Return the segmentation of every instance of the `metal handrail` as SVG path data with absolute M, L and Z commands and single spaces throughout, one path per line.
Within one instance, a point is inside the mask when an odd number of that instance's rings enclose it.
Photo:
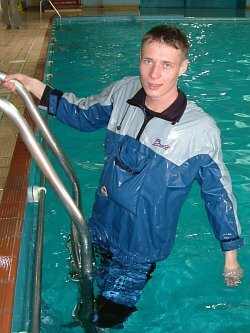
M 55 156 L 56 156 L 69 180 L 72 188 L 74 201 L 79 209 L 81 204 L 80 195 L 80 187 L 78 179 L 69 161 L 63 152 L 57 141 L 53 135 L 48 128 L 43 118 L 37 109 L 37 107 L 32 97 L 25 87 L 17 80 L 12 80 L 16 87 L 17 92 L 23 100 L 28 111 L 41 133 L 41 134 L 49 145 Z M 76 230 L 73 224 L 72 226 L 72 234 L 76 249 L 74 252 L 74 260 L 77 259 L 76 266 L 80 269 L 81 267 L 81 261 L 80 254 L 81 250 L 78 246 L 78 238 Z M 5 80 L 6 73 L 0 71 L 0 82 Z
M 50 4 L 55 11 L 59 17 L 60 27 L 62 26 L 62 18 L 59 12 L 54 5 L 50 0 L 43 0 L 41 1 L 40 2 L 40 19 L 42 19 L 42 5 L 44 1 L 45 3 L 45 1 L 49 3 L 50 3 Z
M 69 180 L 72 188 L 74 201 L 80 209 L 80 188 L 78 180 L 76 175 L 69 161 L 63 152 L 58 143 L 48 128 L 43 118 L 40 114 L 30 94 L 26 89 L 20 82 L 16 80 L 12 80 L 16 87 L 17 92 L 23 100 L 28 111 L 30 115 L 33 119 L 36 125 L 39 129 L 46 142 L 48 143 L 55 156 L 56 156 Z M 82 266 L 81 261 L 81 254 L 82 250 L 79 246 L 79 240 L 77 231 L 73 221 L 71 225 L 72 235 L 72 239 L 70 240 L 74 242 L 74 247 L 72 247 L 73 254 L 73 259 L 75 262 L 75 266 L 80 270 Z M 39 306 L 38 302 L 34 299 L 35 314 L 38 315 L 38 310 Z M 5 81 L 6 73 L 0 71 L 0 81 Z M 33 324 L 37 327 L 39 322 L 34 314 L 33 320 Z M 35 287 L 38 290 L 37 284 L 39 283 L 37 274 L 36 276 Z M 34 328 L 34 332 L 38 331 Z M 37 296 L 35 294 L 35 299 Z M 40 261 L 40 259 L 36 259 Z
M 51 184 L 54 190 L 68 212 L 73 221 L 79 236 L 81 247 L 85 250 L 81 252 L 81 259 L 82 275 L 80 281 L 80 286 L 84 309 L 85 310 L 81 318 L 82 324 L 88 333 L 93 333 L 97 331 L 90 321 L 90 314 L 92 310 L 92 282 L 93 260 L 92 250 L 89 233 L 86 224 L 85 219 L 69 194 L 58 176 L 52 166 L 46 155 L 38 142 L 37 142 L 33 133 L 26 121 L 20 114 L 13 104 L 1 98 L 0 101 L 0 109 L 10 117 L 14 121 L 18 128 L 21 136 L 23 140 L 45 176 Z
M 38 220 L 35 250 L 35 262 L 34 267 L 33 288 L 32 309 L 31 332 L 33 333 L 40 332 L 40 328 L 41 306 L 41 291 L 42 269 L 42 259 L 43 253 L 42 249 L 43 247 L 44 225 L 44 221 L 45 199 L 45 191 L 41 191 L 39 197 L 39 205 Z M 45 176 L 42 174 L 40 186 L 44 188 L 46 183 Z M 44 141 L 43 148 L 46 149 L 46 144 Z
M 41 320 L 41 298 L 42 264 L 43 250 L 44 228 L 44 222 L 45 200 L 45 195 L 46 191 L 40 191 L 37 199 L 39 203 L 38 216 L 37 230 L 36 234 L 35 255 L 34 271 L 33 282 L 33 288 L 32 309 L 31 332 L 32 333 L 40 332 Z M 46 180 L 45 176 L 41 173 L 41 179 L 39 184 L 41 189 L 46 189 Z M 45 152 L 47 148 L 47 142 L 43 139 L 42 146 Z M 48 120 L 48 113 L 46 117 L 46 123 Z

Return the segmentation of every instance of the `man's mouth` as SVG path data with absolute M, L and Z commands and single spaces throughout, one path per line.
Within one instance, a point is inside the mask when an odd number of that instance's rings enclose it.
M 162 86 L 161 84 L 148 83 L 149 88 L 153 90 L 156 90 Z

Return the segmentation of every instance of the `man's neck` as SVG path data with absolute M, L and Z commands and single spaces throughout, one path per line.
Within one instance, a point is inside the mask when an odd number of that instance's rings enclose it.
M 146 95 L 145 104 L 147 108 L 155 112 L 160 113 L 167 109 L 177 98 L 178 96 L 178 90 L 176 89 L 177 90 L 173 92 L 167 96 L 164 96 L 164 98 L 153 98 L 149 96 Z

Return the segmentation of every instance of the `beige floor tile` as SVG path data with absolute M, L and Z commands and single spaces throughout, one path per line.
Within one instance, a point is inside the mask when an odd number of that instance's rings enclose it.
M 7 178 L 8 173 L 9 169 L 8 167 L 0 167 L 0 178 Z
M 11 158 L 7 158 L 7 157 L 5 158 L 1 158 L 0 161 L 0 168 L 5 168 L 9 167 L 11 160 Z M 0 178 L 2 177 L 0 174 Z
M 0 145 L 2 141 L 8 141 L 6 142 L 15 141 L 17 137 L 17 131 L 12 131 L 14 130 L 8 127 L 6 129 L 5 127 L 0 125 Z M 1 166 L 1 162 L 0 160 L 0 164 Z
M 3 190 L 6 179 L 5 177 L 3 178 L 0 177 L 0 190 Z
M 7 158 L 12 156 L 14 148 L 14 142 L 6 142 L 2 141 L 0 144 L 0 158 L 4 158 L 8 157 Z

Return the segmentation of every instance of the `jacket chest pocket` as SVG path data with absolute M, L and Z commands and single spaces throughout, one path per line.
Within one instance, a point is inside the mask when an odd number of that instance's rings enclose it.
M 99 188 L 100 194 L 108 198 L 130 212 L 136 215 L 138 202 L 142 187 L 143 187 L 143 182 L 149 168 L 153 153 L 152 150 L 147 147 L 142 145 L 140 142 L 128 137 L 125 137 L 126 139 L 118 145 L 114 154 L 109 159 L 106 164 L 106 166 L 102 176 L 100 186 Z

